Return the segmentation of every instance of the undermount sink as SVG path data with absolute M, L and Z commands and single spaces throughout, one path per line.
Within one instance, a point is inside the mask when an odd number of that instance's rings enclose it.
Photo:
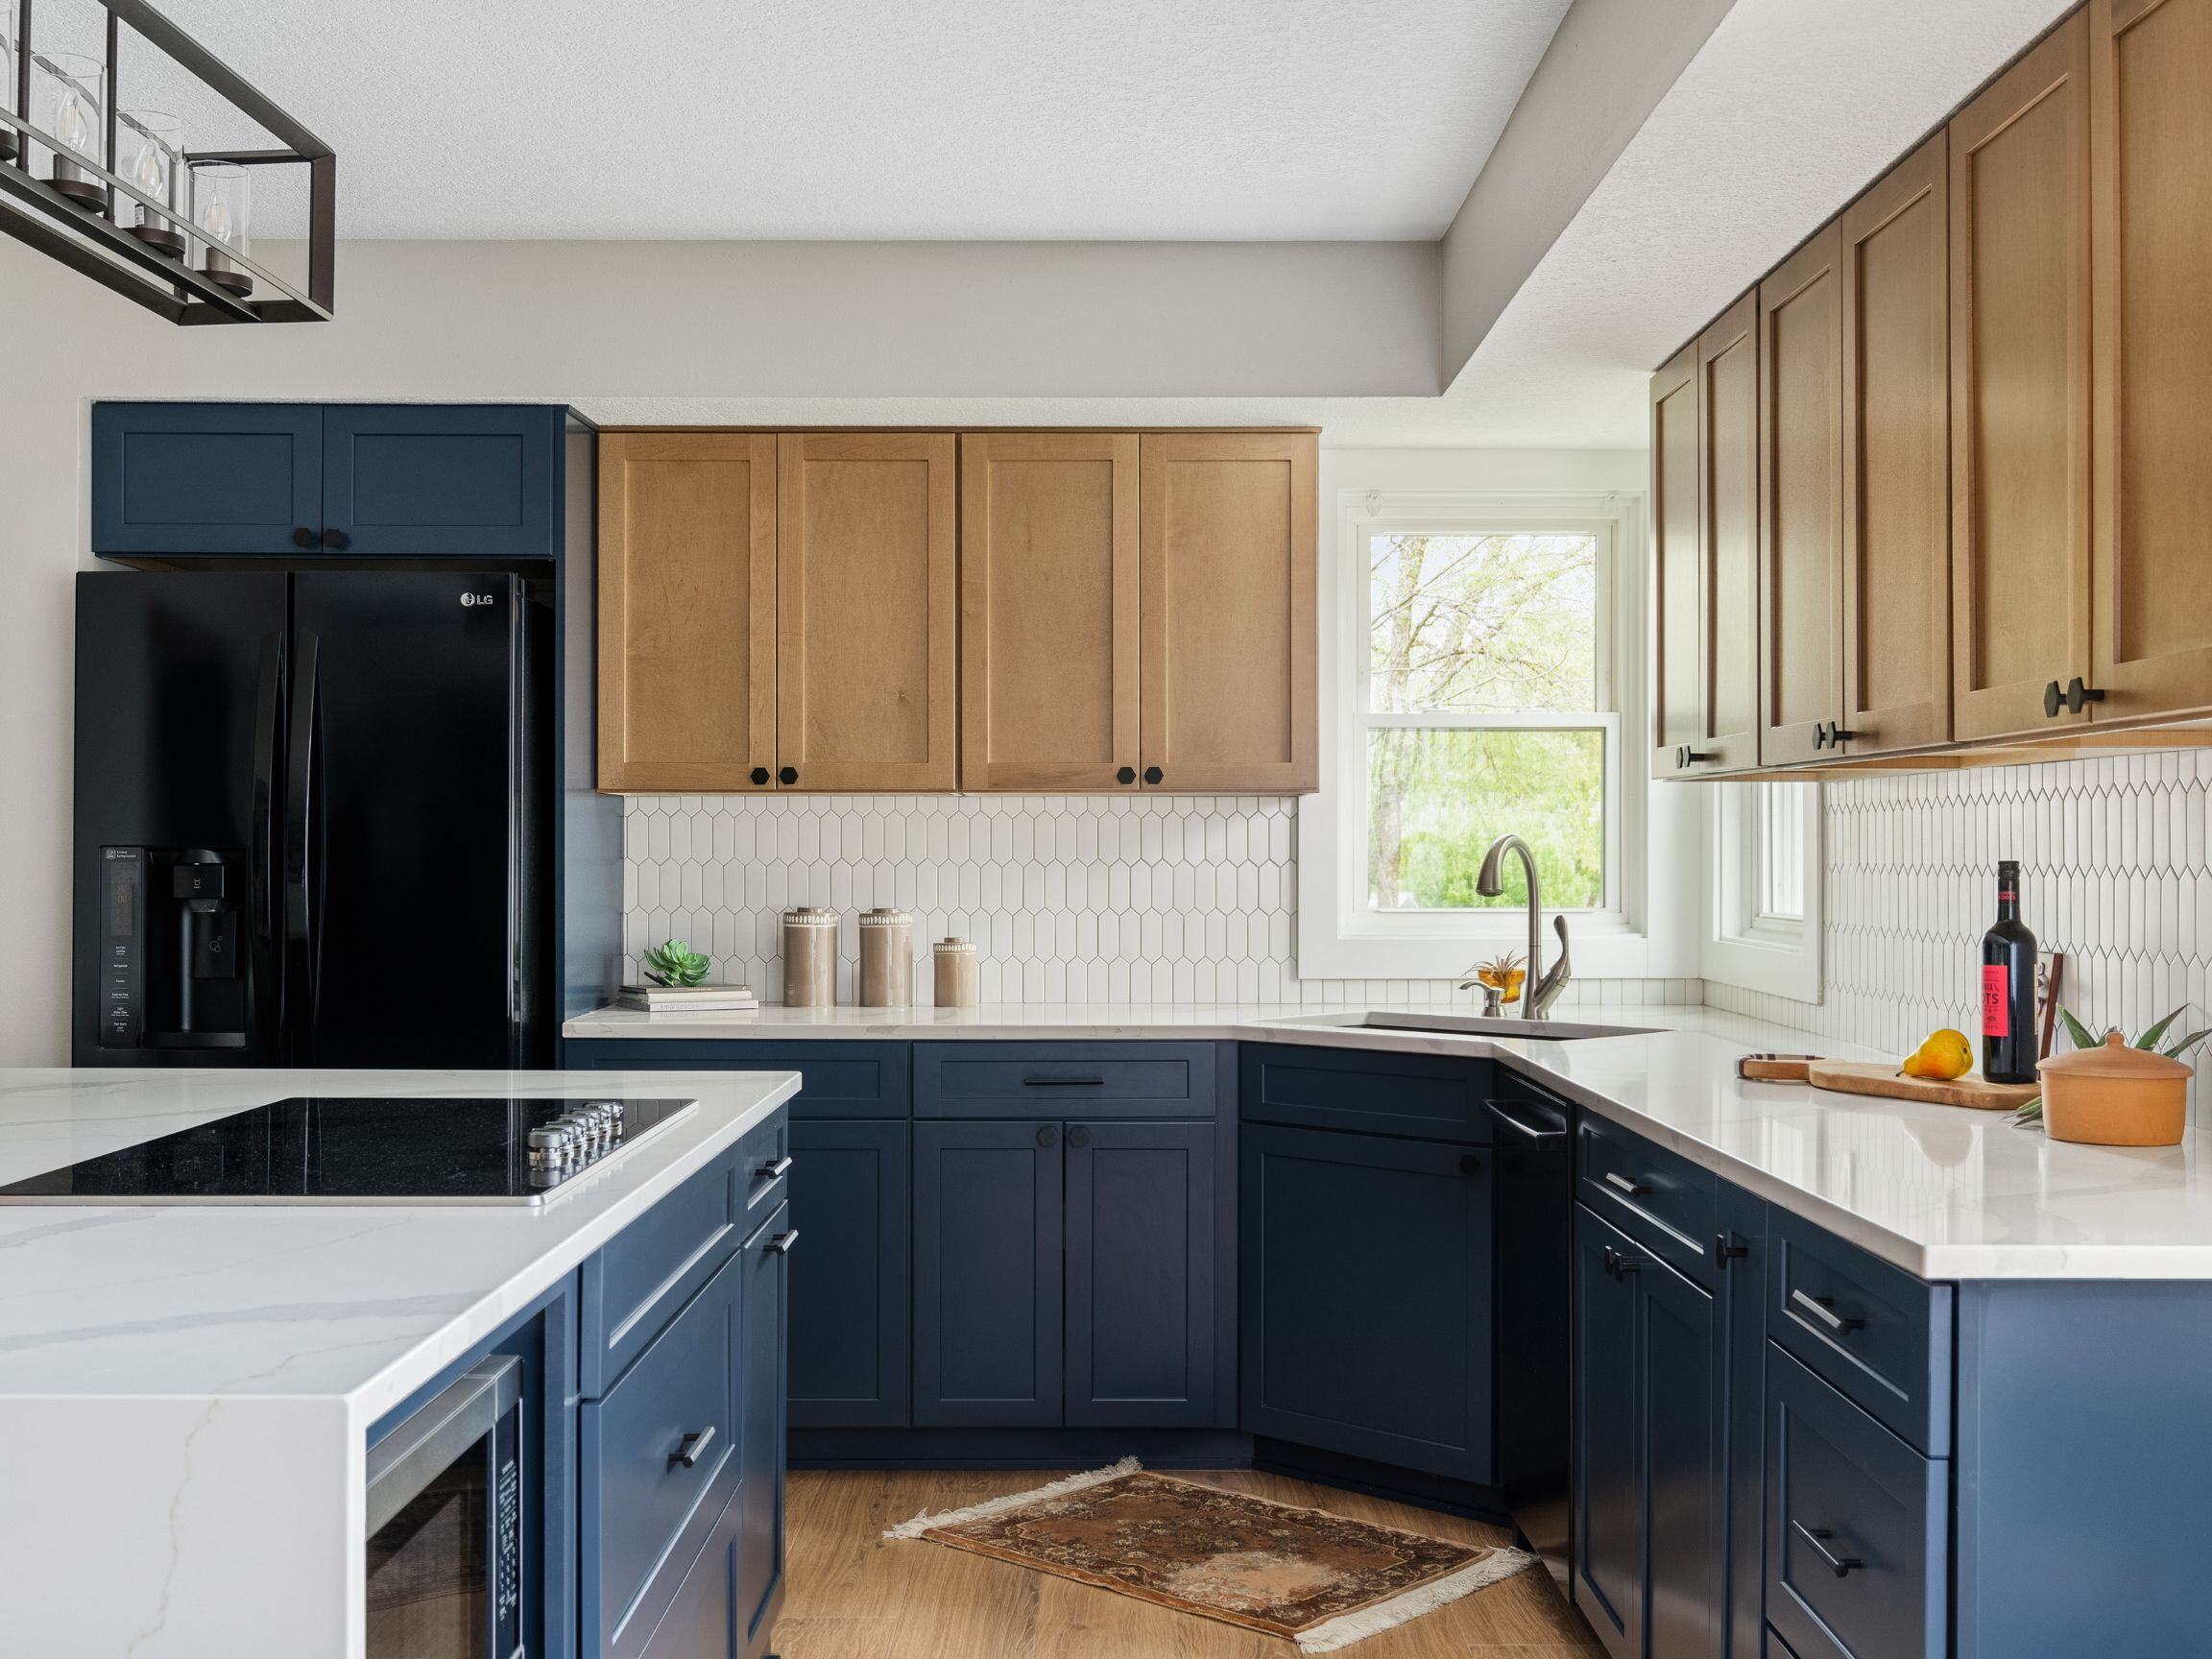
M 1647 1034 L 1650 1028 L 1585 1023 L 1555 1020 L 1528 1021 L 1517 1017 L 1490 1018 L 1473 1015 L 1369 1010 L 1356 1013 L 1287 1017 L 1268 1023 L 1336 1029 L 1378 1029 L 1488 1037 L 1564 1041 Z

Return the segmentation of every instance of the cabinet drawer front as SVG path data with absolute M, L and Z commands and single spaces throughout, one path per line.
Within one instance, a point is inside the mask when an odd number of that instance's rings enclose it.
M 1688 1161 L 1599 1118 L 1583 1116 L 1577 1137 L 1577 1192 L 1583 1203 L 1698 1283 L 1710 1284 L 1715 1274 L 1717 1177 Z
M 1320 1129 L 1384 1134 L 1485 1144 L 1493 1138 L 1486 1098 L 1493 1091 L 1495 1072 L 1489 1062 L 1334 1050 L 1312 1047 L 1246 1046 L 1241 1054 L 1239 1082 L 1240 1114 L 1244 1119 Z
M 594 1070 L 796 1071 L 802 1075 L 802 1088 L 788 1107 L 794 1118 L 893 1118 L 908 1117 L 909 1045 L 893 1042 L 811 1042 L 781 1046 L 738 1039 L 663 1040 L 576 1039 L 565 1044 L 565 1062 L 570 1068 Z
M 585 1403 L 581 1420 L 585 1510 L 585 1628 L 595 1633 L 605 1659 L 640 1651 L 744 1476 L 742 1374 L 743 1341 L 742 1303 L 749 1259 L 730 1260 L 603 1400 Z
M 1949 1464 L 1923 1456 L 1792 1358 L 1772 1353 L 1767 1380 L 1767 1617 L 1804 1659 L 1928 1659 L 1945 1652 Z
M 1766 1322 L 1771 1338 L 1911 1444 L 1934 1456 L 1950 1455 L 1952 1291 L 1949 1286 L 1928 1285 L 1777 1208 L 1771 1214 L 1772 1246 Z
M 736 1249 L 747 1228 L 749 1173 L 744 1142 L 689 1179 L 584 1263 L 581 1285 L 579 1382 L 587 1399 L 604 1395 L 702 1286 L 708 1282 Z
M 1262 1125 L 1241 1135 L 1239 1202 L 1240 1427 L 1255 1433 L 1444 1476 L 1487 1483 L 1494 1472 L 1493 1290 L 1495 1268 L 1492 1155 L 1455 1144 Z
M 978 1118 L 1109 1117 L 1118 1113 L 1150 1118 L 1214 1115 L 1215 1047 L 1209 1044 L 919 1044 L 914 1056 L 914 1103 L 918 1118 Z

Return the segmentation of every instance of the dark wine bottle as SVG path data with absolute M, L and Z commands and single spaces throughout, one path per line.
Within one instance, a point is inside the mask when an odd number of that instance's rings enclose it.
M 2035 971 L 2037 945 L 2034 935 L 2019 919 L 2018 886 L 2019 863 L 2013 859 L 1999 863 L 1997 921 L 1983 937 L 1982 954 L 1983 1074 L 1988 1082 L 2009 1084 L 2035 1082 L 2039 1045 L 2035 1024 Z

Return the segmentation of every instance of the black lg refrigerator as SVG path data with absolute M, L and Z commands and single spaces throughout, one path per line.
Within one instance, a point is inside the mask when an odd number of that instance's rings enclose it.
M 546 607 L 516 574 L 410 571 L 81 573 L 77 589 L 73 1057 L 76 1064 L 493 1068 L 551 1064 L 550 836 L 552 696 Z

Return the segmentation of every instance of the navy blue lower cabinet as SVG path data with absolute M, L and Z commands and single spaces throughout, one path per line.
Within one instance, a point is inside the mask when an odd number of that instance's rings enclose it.
M 914 1124 L 914 1423 L 924 1426 L 1055 1427 L 1063 1421 L 1063 1142 L 1058 1120 L 919 1121 Z
M 1209 1120 L 1073 1122 L 1064 1125 L 1066 1170 L 1066 1424 L 1072 1426 L 1210 1426 L 1215 1422 L 1214 1124 Z
M 1776 1349 L 1767 1369 L 1767 1618 L 1803 1659 L 1940 1659 L 1946 1650 L 1949 1477 L 1947 1461 L 1926 1457 L 1791 1357 Z M 2053 1655 L 2123 1650 L 2096 1642 L 2087 1648 L 2050 1645 L 2036 1632 L 2016 1652 Z M 2076 1577 L 2068 1593 L 2106 1600 L 2127 1595 L 2109 1585 L 2093 1588 Z M 2049 1503 L 2066 1503 L 2064 1487 L 2046 1486 Z M 2062 1558 L 2042 1563 L 2046 1574 L 2068 1574 Z
M 800 1119 L 792 1123 L 791 1206 L 807 1240 L 791 1260 L 790 1419 L 797 1428 L 902 1427 L 910 1422 L 911 1229 L 909 1196 L 909 1126 L 903 1121 Z
M 317 404 L 102 403 L 92 409 L 91 548 L 103 555 L 220 554 L 291 556 L 317 546 L 323 525 L 324 409 Z
M 323 409 L 323 552 L 356 557 L 552 558 L 558 548 L 561 438 L 566 411 L 552 405 L 338 405 Z
M 778 1211 L 744 1246 L 739 1260 L 745 1278 L 741 1334 L 744 1370 L 739 1452 L 745 1473 L 733 1505 L 741 1516 L 735 1544 L 731 1649 L 736 1659 L 762 1654 L 784 1593 L 786 1407 L 783 1384 L 788 1361 L 788 1272 L 803 1249 L 788 1203 Z
M 1492 1157 L 1487 1148 L 1255 1123 L 1242 1124 L 1240 1188 L 1241 1426 L 1255 1434 L 1486 1484 L 1494 1469 L 1492 1338 L 1494 1262 Z
M 1574 1593 L 1614 1659 L 1706 1659 L 1727 1651 L 1724 1604 L 1727 1548 L 1726 1319 L 1715 1297 L 1586 1208 L 1576 1207 L 1575 1245 L 1576 1333 Z

